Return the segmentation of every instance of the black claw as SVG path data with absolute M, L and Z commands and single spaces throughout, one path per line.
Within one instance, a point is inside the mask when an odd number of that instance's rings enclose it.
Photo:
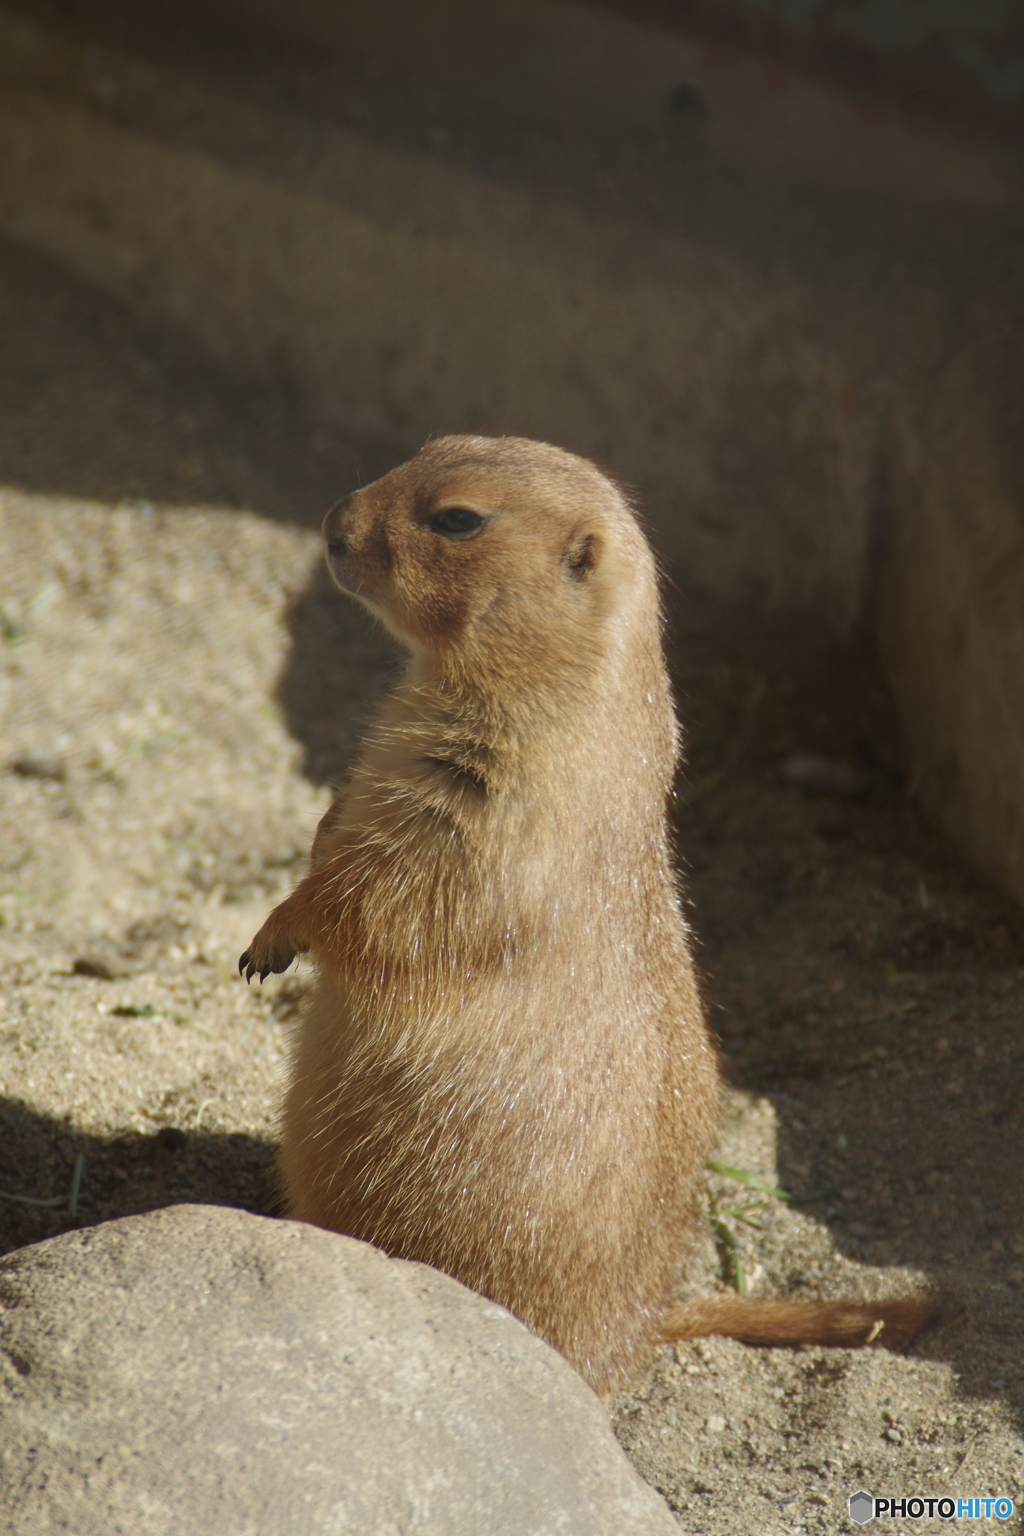
M 258 974 L 261 985 L 270 974 L 282 973 L 287 970 L 295 958 L 295 951 L 288 952 L 286 957 L 284 952 L 279 951 L 274 953 L 264 968 L 260 969 L 257 964 L 251 957 L 251 949 L 247 949 L 240 957 L 238 964 L 239 974 L 243 976 L 248 983 Z

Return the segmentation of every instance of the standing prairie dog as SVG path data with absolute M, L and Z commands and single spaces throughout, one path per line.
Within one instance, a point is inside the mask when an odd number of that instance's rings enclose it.
M 719 1332 L 756 1342 L 858 1343 L 906 1338 L 928 1319 L 928 1299 L 875 1304 L 754 1302 L 726 1296 L 672 1306 L 673 1285 L 689 1242 L 720 1101 L 718 1060 L 702 1012 L 665 827 L 679 741 L 662 653 L 655 561 L 621 492 L 590 463 L 543 443 L 453 436 L 429 444 L 412 460 L 332 509 L 325 521 L 329 569 L 337 584 L 363 602 L 412 653 L 407 675 L 379 712 L 345 788 L 317 828 L 308 877 L 270 915 L 239 963 L 247 977 L 286 970 L 298 952 L 311 951 L 320 973 L 298 1033 L 280 1154 L 291 1215 L 440 1268 L 506 1307 L 562 1352 L 604 1397 L 638 1376 L 658 1342 Z

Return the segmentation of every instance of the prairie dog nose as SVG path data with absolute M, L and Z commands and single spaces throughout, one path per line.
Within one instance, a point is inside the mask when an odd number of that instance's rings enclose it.
M 342 527 L 345 517 L 352 503 L 351 495 L 344 497 L 333 505 L 326 514 L 322 522 L 321 531 L 328 544 L 338 540 L 343 540 Z
M 331 566 L 344 561 L 349 551 L 349 539 L 344 527 L 345 515 L 351 503 L 351 497 L 345 497 L 334 505 L 327 513 L 322 523 L 322 533 L 326 543 L 328 561 Z

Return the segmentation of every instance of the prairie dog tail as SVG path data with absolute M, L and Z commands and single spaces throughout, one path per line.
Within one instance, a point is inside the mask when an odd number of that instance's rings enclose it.
M 659 1329 L 662 1343 L 718 1335 L 733 1338 L 749 1344 L 787 1346 L 805 1343 L 832 1346 L 859 1347 L 873 1343 L 894 1348 L 910 1340 L 938 1314 L 936 1299 L 927 1296 L 893 1299 L 871 1303 L 836 1301 L 755 1301 L 740 1297 L 720 1296 L 690 1300 L 669 1309 Z

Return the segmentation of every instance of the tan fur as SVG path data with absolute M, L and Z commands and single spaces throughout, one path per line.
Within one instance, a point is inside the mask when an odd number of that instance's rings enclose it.
M 284 970 L 297 952 L 312 951 L 320 975 L 299 1032 L 284 1120 L 282 1163 L 292 1214 L 441 1268 L 509 1309 L 566 1355 L 603 1395 L 635 1378 L 659 1340 L 720 1331 L 763 1340 L 748 1303 L 724 1299 L 672 1308 L 672 1289 L 690 1234 L 718 1110 L 719 1070 L 699 1000 L 667 842 L 665 808 L 676 764 L 677 732 L 662 655 L 654 559 L 622 494 L 589 463 L 548 446 L 516 439 L 446 438 L 331 511 L 325 522 L 331 572 L 411 649 L 409 673 L 382 710 L 345 789 L 317 829 L 309 875 L 271 915 L 240 962 L 247 975 Z M 775 1303 L 775 1338 L 805 1339 L 822 1331 L 827 1304 Z M 437 526 L 454 508 L 487 520 L 464 538 Z M 860 1318 L 862 1343 L 886 1308 Z

